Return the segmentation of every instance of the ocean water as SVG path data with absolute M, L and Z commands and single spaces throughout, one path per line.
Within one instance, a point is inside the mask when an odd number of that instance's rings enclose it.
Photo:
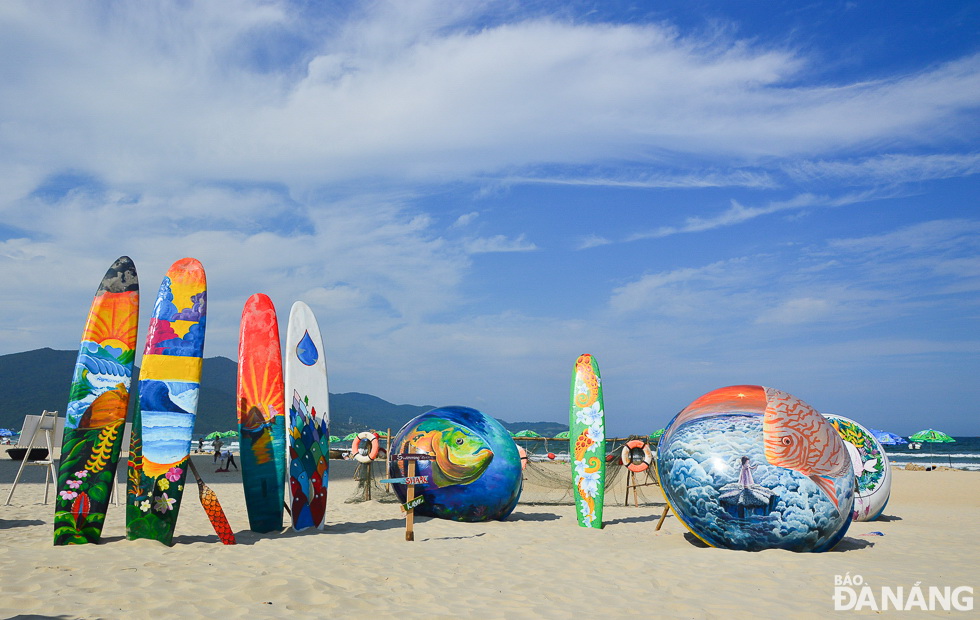
M 884 446 L 889 459 L 892 465 L 900 467 L 910 463 L 926 466 L 944 466 L 973 471 L 980 471 L 980 437 L 954 437 L 956 443 L 923 443 L 921 449 L 915 450 L 908 449 L 906 442 L 893 446 Z

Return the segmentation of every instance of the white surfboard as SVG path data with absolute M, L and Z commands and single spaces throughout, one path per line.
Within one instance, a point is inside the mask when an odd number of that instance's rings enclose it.
M 319 328 L 312 310 L 303 301 L 297 301 L 292 306 L 288 323 L 284 361 L 285 405 L 288 410 L 286 420 L 287 458 L 287 492 L 293 528 L 299 532 L 312 527 L 323 529 L 327 496 L 329 454 L 329 401 L 326 364 Z

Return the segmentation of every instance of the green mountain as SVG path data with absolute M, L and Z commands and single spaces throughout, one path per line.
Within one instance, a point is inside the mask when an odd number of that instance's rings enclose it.
M 62 351 L 45 348 L 36 350 L 0 356 L 0 427 L 20 431 L 25 414 L 40 414 L 43 409 L 57 411 L 64 416 L 77 351 Z M 433 408 L 432 406 L 396 405 L 370 394 L 352 393 L 330 394 L 331 434 L 342 436 L 367 429 L 398 431 L 409 419 Z M 195 424 L 196 435 L 213 431 L 237 429 L 236 399 L 237 363 L 223 356 L 204 359 L 197 417 Z M 512 423 L 500 421 L 510 431 L 530 429 L 544 436 L 551 436 L 569 428 L 564 425 L 546 422 L 524 422 Z M 134 381 L 131 411 L 137 401 L 137 387 Z

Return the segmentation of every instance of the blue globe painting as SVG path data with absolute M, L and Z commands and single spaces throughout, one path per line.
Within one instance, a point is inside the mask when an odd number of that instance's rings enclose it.
M 833 427 L 804 403 L 783 392 L 759 386 L 734 386 L 707 393 L 678 414 L 667 428 L 659 444 L 657 458 L 660 479 L 666 498 L 678 517 L 693 534 L 710 546 L 753 551 L 773 548 L 815 552 L 830 550 L 842 539 L 851 521 L 854 496 L 853 470 L 847 452 Z
M 416 514 L 452 520 L 474 522 L 506 518 L 515 508 L 521 493 L 523 481 L 519 455 L 515 442 L 499 422 L 475 409 L 455 406 L 431 410 L 412 419 L 394 436 L 391 454 L 427 454 L 433 460 L 417 461 L 416 475 L 429 477 L 428 482 L 415 487 L 415 494 L 424 498 L 423 503 L 415 508 Z M 406 477 L 407 466 L 404 461 L 391 460 L 389 473 L 393 477 Z M 406 485 L 394 484 L 395 491 L 404 503 L 406 495 Z

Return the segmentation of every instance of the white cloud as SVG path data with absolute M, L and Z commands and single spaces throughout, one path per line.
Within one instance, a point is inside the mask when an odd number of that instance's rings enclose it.
M 486 238 L 475 238 L 466 240 L 464 244 L 466 252 L 470 254 L 491 253 L 526 252 L 534 251 L 538 249 L 534 243 L 526 240 L 526 235 L 522 234 L 516 238 L 510 239 L 503 235 L 498 235 Z
M 479 212 L 474 211 L 459 216 L 453 223 L 450 228 L 464 228 L 468 226 L 475 220 L 479 217 Z
M 843 182 L 855 185 L 895 184 L 925 181 L 974 175 L 980 173 L 980 154 L 976 153 L 966 154 L 934 154 L 924 155 L 890 154 L 854 161 L 804 161 L 786 165 L 786 172 L 793 178 L 804 182 L 821 181 Z

